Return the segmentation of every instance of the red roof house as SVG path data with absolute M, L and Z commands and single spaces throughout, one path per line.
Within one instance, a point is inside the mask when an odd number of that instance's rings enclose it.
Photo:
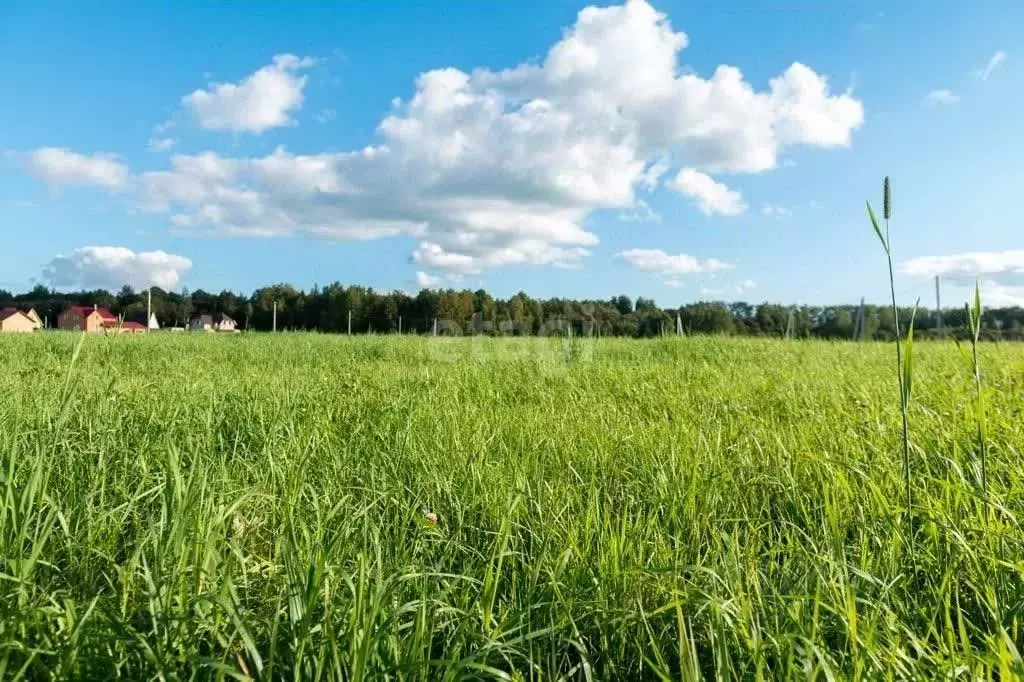
M 118 319 L 106 308 L 94 305 L 95 306 L 71 306 L 58 316 L 58 328 L 64 330 L 74 330 L 92 332 L 102 331 L 106 328 L 118 326 Z

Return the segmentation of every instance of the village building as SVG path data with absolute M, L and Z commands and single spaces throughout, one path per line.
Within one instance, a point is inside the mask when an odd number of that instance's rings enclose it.
M 117 327 L 119 323 L 118 319 L 106 308 L 94 305 L 95 306 L 71 306 L 61 313 L 58 319 L 58 328 L 64 330 L 98 332 Z
M 214 315 L 204 314 L 192 319 L 188 328 L 193 331 L 236 332 L 237 325 L 236 321 L 232 318 L 225 314 L 218 314 Z
M 9 333 L 29 333 L 34 332 L 37 328 L 36 324 L 30 317 L 20 310 L 13 308 L 5 308 L 0 311 L 0 332 Z
M 35 326 L 35 329 L 42 329 L 44 326 L 43 321 L 34 308 L 30 308 L 23 313 L 32 321 Z

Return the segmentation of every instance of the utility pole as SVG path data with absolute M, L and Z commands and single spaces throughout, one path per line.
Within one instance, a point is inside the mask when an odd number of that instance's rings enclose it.
M 272 331 L 276 332 L 277 314 L 277 302 L 276 299 L 273 303 L 272 329 Z
M 794 309 L 791 307 L 789 310 L 786 329 L 785 334 L 785 339 L 792 339 L 794 335 Z
M 860 303 L 859 312 L 858 314 L 860 323 L 859 326 L 859 340 L 864 340 L 866 336 L 866 323 L 865 302 L 862 296 Z
M 437 320 L 436 317 L 433 320 L 432 336 L 437 336 L 438 330 Z
M 402 331 L 402 317 L 398 315 L 398 334 L 401 335 Z
M 862 296 L 854 324 L 853 339 L 858 341 L 863 340 L 865 329 L 865 316 L 864 299 Z
M 681 317 L 679 313 L 677 312 L 675 328 L 676 334 L 678 336 L 683 336 L 683 330 L 682 326 Z
M 148 327 L 150 320 L 152 316 L 151 293 L 151 285 L 147 290 L 147 327 Z
M 347 334 L 350 336 L 352 333 L 352 316 L 351 309 L 349 309 L 347 315 Z
M 943 332 L 943 325 L 942 312 L 940 298 L 940 278 L 936 274 L 935 279 L 936 312 L 937 324 L 937 328 L 940 334 Z

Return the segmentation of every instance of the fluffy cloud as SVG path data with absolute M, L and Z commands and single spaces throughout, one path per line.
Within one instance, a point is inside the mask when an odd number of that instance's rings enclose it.
M 688 254 L 669 254 L 661 250 L 653 249 L 634 249 L 618 253 L 618 256 L 642 272 L 656 273 L 667 276 L 675 276 L 718 272 L 724 270 L 732 269 L 734 266 L 714 258 L 702 261 Z
M 299 72 L 314 65 L 314 60 L 289 54 L 281 54 L 273 57 L 272 63 L 256 71 L 238 83 L 211 83 L 208 90 L 199 89 L 182 98 L 182 103 L 203 128 L 239 132 L 261 133 L 272 128 L 293 124 L 291 114 L 299 109 L 303 102 L 303 91 L 307 78 Z
M 755 90 L 736 67 L 720 66 L 707 78 L 681 70 L 680 55 L 689 40 L 644 0 L 630 0 L 622 6 L 584 9 L 543 58 L 504 70 L 443 68 L 419 74 L 411 99 L 396 101 L 377 127 L 377 143 L 354 151 L 297 155 L 280 148 L 261 158 L 229 158 L 210 153 L 172 156 L 170 168 L 139 176 L 140 203 L 145 209 L 169 212 L 175 229 L 237 235 L 299 235 L 336 240 L 371 239 L 405 233 L 418 241 L 411 259 L 423 269 L 468 274 L 510 263 L 575 267 L 599 240 L 585 227 L 588 216 L 600 209 L 626 211 L 640 206 L 636 191 L 653 189 L 672 168 L 686 167 L 693 173 L 757 173 L 776 167 L 781 151 L 793 146 L 846 147 L 863 120 L 862 105 L 848 93 L 831 94 L 826 79 L 803 64 L 793 64 L 761 91 Z M 216 85 L 188 96 L 185 103 L 207 127 L 258 132 L 285 123 L 301 102 L 306 61 L 285 55 L 237 85 Z M 708 205 L 736 211 L 737 201 L 727 188 Z
M 991 308 L 1012 307 L 1024 307 L 1024 286 L 1008 286 L 992 280 L 982 280 L 979 285 L 982 292 L 982 296 L 984 305 Z
M 690 168 L 683 168 L 670 184 L 673 189 L 695 200 L 700 211 L 706 215 L 717 214 L 732 216 L 746 212 L 747 206 L 740 193 L 729 189 L 725 184 L 717 182 L 708 175 Z
M 90 246 L 75 249 L 69 254 L 56 256 L 43 268 L 43 275 L 50 284 L 57 287 L 105 288 L 113 290 L 125 285 L 140 289 L 153 285 L 165 289 L 175 288 L 184 272 L 191 268 L 191 261 L 185 257 L 160 251 L 136 253 L 124 247 L 114 246 Z
M 930 104 L 934 105 L 949 104 L 954 104 L 960 101 L 960 96 L 947 89 L 940 89 L 930 92 L 926 97 L 926 101 Z
M 439 276 L 429 274 L 422 271 L 416 271 L 416 284 L 421 288 L 437 288 L 442 284 L 443 278 Z
M 1004 51 L 1000 50 L 993 54 L 989 59 L 985 66 L 975 72 L 979 79 L 984 81 L 989 79 L 992 74 L 1006 59 L 1009 55 Z
M 1024 284 L 1024 250 L 1011 250 L 999 252 L 971 252 L 942 256 L 931 256 L 915 258 L 907 261 L 900 266 L 900 271 L 907 275 L 930 278 L 936 276 L 963 284 L 972 284 L 978 278 L 1001 282 L 1008 285 Z
M 62 148 L 48 147 L 39 149 L 23 156 L 23 162 L 30 173 L 38 179 L 54 187 L 71 185 L 96 186 L 110 190 L 118 191 L 126 187 L 130 180 L 130 173 L 115 155 L 99 153 L 87 156 Z
M 976 281 L 980 283 L 985 304 L 992 307 L 1015 306 L 1024 306 L 1024 250 L 1010 250 L 999 252 L 971 252 L 942 256 L 919 257 L 905 262 L 900 267 L 900 273 L 923 278 L 940 277 L 944 280 L 960 286 L 973 286 Z

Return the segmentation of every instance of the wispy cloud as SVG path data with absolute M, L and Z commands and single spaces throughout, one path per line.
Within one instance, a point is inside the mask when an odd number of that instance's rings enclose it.
M 335 120 L 337 116 L 336 110 L 332 108 L 324 108 L 314 114 L 313 119 L 318 123 L 324 124 Z
M 731 269 L 735 266 L 713 258 L 702 261 L 686 253 L 670 254 L 658 249 L 633 249 L 618 253 L 618 256 L 640 271 L 656 273 L 668 276 L 673 276 L 708 273 L 713 273 L 723 270 Z
M 885 18 L 884 12 L 877 12 L 872 20 L 859 20 L 854 26 L 854 32 L 868 32 L 874 30 L 877 26 L 877 22 Z
M 975 74 L 980 80 L 984 81 L 988 80 L 994 71 L 1007 59 L 1008 55 L 1004 50 L 999 50 L 990 57 L 986 65 L 982 68 L 977 70 Z
M 719 287 L 701 287 L 701 295 L 706 296 L 725 297 L 743 294 L 757 287 L 756 282 L 750 279 L 747 279 L 723 286 Z
M 619 213 L 618 218 L 624 222 L 661 222 L 661 215 L 654 211 L 643 199 L 638 199 L 635 205 L 629 209 Z
M 174 145 L 176 141 L 172 138 L 166 138 L 154 137 L 149 139 L 147 146 L 150 151 L 159 152 L 169 151 Z
M 938 89 L 929 92 L 926 98 L 927 103 L 931 105 L 945 105 L 954 104 L 960 101 L 960 96 L 947 89 Z
M 766 203 L 761 206 L 761 214 L 768 217 L 773 217 L 777 219 L 787 218 L 792 216 L 792 210 L 782 205 Z

